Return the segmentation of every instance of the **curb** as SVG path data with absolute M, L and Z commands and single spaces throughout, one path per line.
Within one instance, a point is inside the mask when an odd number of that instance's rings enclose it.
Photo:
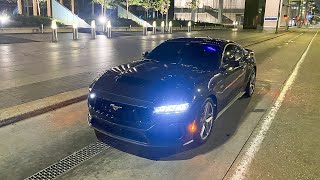
M 258 44 L 263 42 L 277 38 L 291 33 L 293 32 L 284 32 L 286 33 L 282 33 L 278 35 L 268 38 L 257 41 L 243 46 L 243 47 L 247 47 Z
M 88 92 L 88 88 L 83 88 L 81 89 L 75 90 L 48 97 L 34 101 L 15 106 L 3 109 L 0 110 L 0 127 L 15 123 L 19 121 L 39 115 L 51 111 L 70 105 L 78 102 L 86 100 Z

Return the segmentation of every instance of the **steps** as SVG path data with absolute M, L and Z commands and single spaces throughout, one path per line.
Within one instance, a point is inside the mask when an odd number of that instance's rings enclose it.
M 76 15 L 72 13 L 69 9 L 62 5 L 57 1 L 56 0 L 52 0 L 52 17 L 60 21 L 66 25 L 72 25 L 75 23 L 77 24 L 79 28 L 90 28 L 91 26 L 82 19 Z
M 134 21 L 138 24 L 142 26 L 145 24 L 148 26 L 146 27 L 152 27 L 152 25 L 146 21 L 142 19 L 141 19 L 129 11 L 128 14 L 128 19 L 130 19 Z M 119 4 L 117 4 L 118 12 L 118 17 L 121 18 L 127 18 L 127 12 L 126 8 L 125 8 Z

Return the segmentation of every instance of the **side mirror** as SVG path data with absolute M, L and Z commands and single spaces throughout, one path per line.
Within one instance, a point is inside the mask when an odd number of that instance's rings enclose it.
M 254 51 L 250 49 L 245 49 L 245 55 L 248 56 L 253 56 L 254 55 Z
M 147 51 L 141 54 L 143 55 L 141 56 L 145 57 L 150 53 Z

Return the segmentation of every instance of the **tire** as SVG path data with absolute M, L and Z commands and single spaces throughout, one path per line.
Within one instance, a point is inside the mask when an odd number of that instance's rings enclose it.
M 245 90 L 245 97 L 249 97 L 248 98 L 252 96 L 254 92 L 255 88 L 256 78 L 256 72 L 254 69 L 249 78 L 249 80 Z
M 197 144 L 204 144 L 208 139 L 212 133 L 213 121 L 214 123 L 216 112 L 216 106 L 214 102 L 213 102 L 211 98 L 208 98 L 204 103 L 199 113 L 198 118 L 199 120 L 197 124 L 198 124 L 198 130 L 194 135 L 194 139 Z

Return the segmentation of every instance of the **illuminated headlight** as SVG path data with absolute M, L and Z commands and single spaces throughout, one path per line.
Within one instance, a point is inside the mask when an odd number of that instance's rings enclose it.
M 89 97 L 91 98 L 89 99 L 93 99 L 97 96 L 96 95 L 95 93 L 90 93 Z
M 187 103 L 183 103 L 185 104 L 171 105 L 155 107 L 153 112 L 157 114 L 163 114 L 180 113 L 185 111 L 189 108 L 189 104 Z

